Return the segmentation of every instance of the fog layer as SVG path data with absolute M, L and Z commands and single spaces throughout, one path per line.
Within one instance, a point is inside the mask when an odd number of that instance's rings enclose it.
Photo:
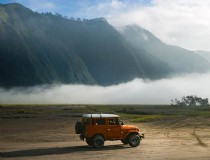
M 196 95 L 200 97 L 206 98 L 210 98 L 210 74 L 190 74 L 192 75 L 187 75 L 168 79 L 164 79 L 155 81 L 147 81 L 140 79 L 136 79 L 130 82 L 112 86 L 106 87 L 98 86 L 76 85 L 63 85 L 43 86 L 39 86 L 31 88 L 16 88 L 8 90 L 0 89 L 0 104 L 170 104 L 172 99 L 177 98 L 179 99 L 183 96 L 192 95 Z

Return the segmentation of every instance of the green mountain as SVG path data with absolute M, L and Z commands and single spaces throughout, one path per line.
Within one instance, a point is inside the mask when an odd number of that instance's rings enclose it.
M 121 31 L 121 33 L 132 46 L 138 50 L 142 50 L 143 49 L 150 53 L 151 55 L 164 61 L 168 63 L 169 67 L 173 69 L 174 73 L 178 74 L 181 73 L 204 72 L 205 72 L 209 71 L 210 67 L 210 63 L 204 58 L 198 54 L 193 51 L 188 50 L 175 46 L 166 44 L 161 41 L 151 33 L 148 31 L 138 26 L 134 25 L 124 27 Z
M 79 83 L 94 84 L 95 80 L 90 74 L 86 66 L 78 55 L 66 44 L 59 40 L 60 37 L 54 37 L 57 35 L 64 35 L 65 28 L 57 28 L 59 24 L 54 25 L 53 22 L 57 20 L 64 21 L 63 19 L 48 15 L 42 15 L 34 12 L 18 4 L 0 5 L 0 63 L 0 85 L 4 87 L 23 86 L 29 86 L 38 84 L 59 83 Z
M 62 83 L 111 85 L 129 81 L 137 77 L 144 78 L 160 78 L 169 74 L 171 70 L 168 65 L 160 60 L 153 57 L 144 50 L 138 51 L 134 49 L 125 41 L 124 37 L 103 18 L 89 20 L 71 19 L 66 19 L 59 15 L 53 15 L 50 13 L 41 14 L 33 12 L 19 4 L 7 4 L 5 5 L 0 5 L 0 85 L 4 87 L 25 86 L 30 86 L 40 84 Z
M 13 87 L 30 86 L 44 84 L 51 84 L 55 83 L 64 84 L 71 84 L 112 85 L 130 81 L 135 78 L 152 79 L 157 79 L 165 77 L 175 73 L 186 72 L 184 73 L 206 71 L 210 64 L 200 56 L 189 51 L 175 46 L 170 46 L 163 43 L 146 30 L 136 27 L 127 27 L 121 34 L 103 18 L 87 20 L 75 19 L 68 19 L 58 14 L 54 15 L 51 13 L 37 13 L 19 4 L 0 4 L 0 86 L 8 88 Z

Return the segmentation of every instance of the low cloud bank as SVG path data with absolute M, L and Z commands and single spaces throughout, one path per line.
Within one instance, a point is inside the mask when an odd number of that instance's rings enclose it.
M 193 74 L 167 79 L 163 79 L 155 81 L 145 81 L 141 79 L 136 79 L 130 82 L 112 86 L 106 87 L 98 86 L 76 85 L 63 85 L 45 86 L 41 86 L 29 88 L 16 88 L 8 90 L 0 89 L 0 104 L 170 104 L 172 99 L 176 98 L 180 99 L 182 96 L 191 95 L 196 95 L 200 97 L 206 98 L 210 98 L 210 74 Z

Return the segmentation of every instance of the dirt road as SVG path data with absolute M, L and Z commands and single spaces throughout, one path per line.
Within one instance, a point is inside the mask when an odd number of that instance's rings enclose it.
M 106 142 L 104 148 L 99 150 L 94 149 L 86 145 L 86 143 L 80 140 L 74 132 L 74 125 L 78 118 L 76 117 L 43 117 L 37 118 L 4 118 L 0 119 L 0 159 L 23 160 L 33 160 L 37 159 L 42 160 L 63 160 L 96 159 L 119 160 L 128 159 L 136 160 L 134 159 L 150 160 L 210 160 L 210 126 L 203 124 L 196 128 L 186 124 L 188 123 L 192 123 L 192 120 L 188 120 L 184 122 L 179 122 L 178 124 L 162 125 L 164 123 L 141 123 L 135 124 L 145 131 L 145 139 L 142 140 L 140 147 L 132 148 L 127 145 L 123 145 L 120 141 Z

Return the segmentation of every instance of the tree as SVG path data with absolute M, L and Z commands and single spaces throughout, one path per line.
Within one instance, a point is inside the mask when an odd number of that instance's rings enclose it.
M 55 16 L 60 17 L 62 17 L 62 15 L 58 13 L 55 13 Z
M 170 105 L 185 106 L 209 106 L 208 98 L 201 99 L 203 98 L 199 97 L 198 97 L 194 95 L 193 97 L 192 95 L 190 96 L 182 97 L 181 100 L 175 99 L 174 101 L 173 99 L 171 100 L 172 104 Z
M 73 17 L 69 17 L 71 18 L 69 19 L 74 21 L 76 19 Z

